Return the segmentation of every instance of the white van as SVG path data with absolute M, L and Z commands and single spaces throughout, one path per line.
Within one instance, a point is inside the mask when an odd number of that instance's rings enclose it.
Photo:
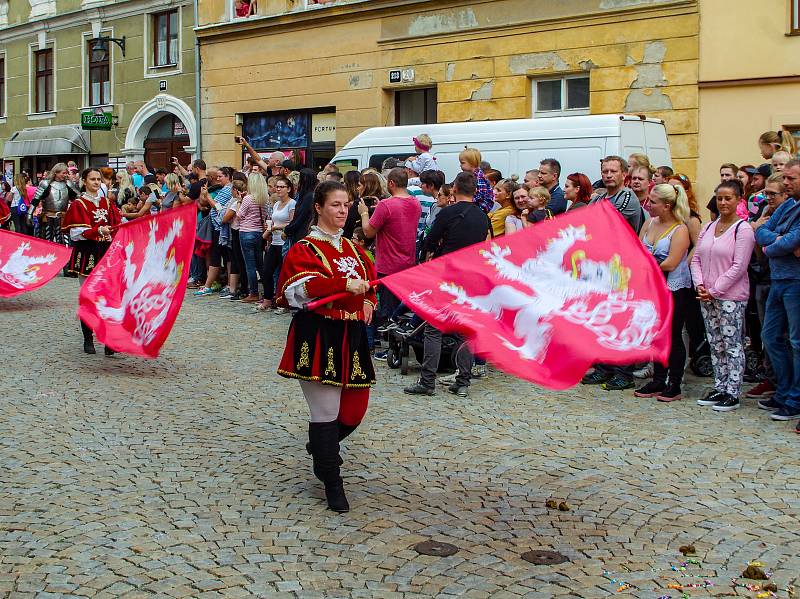
M 385 158 L 394 157 L 404 160 L 415 153 L 412 138 L 423 133 L 430 135 L 433 142 L 432 154 L 450 182 L 460 170 L 458 155 L 467 146 L 479 149 L 483 159 L 505 176 L 518 174 L 521 182 L 526 171 L 538 167 L 541 160 L 554 157 L 562 164 L 561 185 L 569 173 L 582 172 L 592 181 L 600 179 L 600 159 L 609 155 L 618 155 L 627 158 L 632 153 L 645 153 L 654 166 L 672 166 L 666 130 L 662 120 L 637 116 L 613 114 L 546 118 L 436 124 L 371 128 L 360 133 L 343 147 L 332 160 L 342 172 L 369 167 L 380 169 Z

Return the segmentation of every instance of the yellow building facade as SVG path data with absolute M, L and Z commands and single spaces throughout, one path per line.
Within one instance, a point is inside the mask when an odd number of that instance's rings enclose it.
M 700 47 L 700 136 L 698 170 L 699 190 L 709 197 L 718 181 L 718 165 L 727 162 L 757 165 L 764 161 L 759 152 L 757 139 L 765 131 L 787 129 L 800 138 L 800 2 L 796 0 L 763 0 L 755 4 L 750 0 L 702 0 L 700 4 L 701 24 Z
M 501 0 L 481 1 L 445 0 L 373 0 L 365 1 L 259 0 L 259 14 L 243 19 L 233 17 L 233 3 L 228 0 L 208 0 L 201 3 L 197 33 L 201 46 L 202 139 L 204 156 L 213 163 L 241 164 L 242 156 L 233 139 L 258 117 L 295 118 L 306 112 L 311 128 L 308 151 L 323 158 L 368 127 L 406 123 L 408 118 L 430 123 L 511 118 L 536 118 L 559 114 L 631 113 L 660 118 L 666 122 L 675 166 L 694 178 L 696 171 L 699 123 L 698 73 L 699 49 L 699 12 L 697 0 Z

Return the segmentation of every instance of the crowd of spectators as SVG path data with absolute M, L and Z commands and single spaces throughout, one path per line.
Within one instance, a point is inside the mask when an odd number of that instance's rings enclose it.
M 306 235 L 310 225 L 314 189 L 323 180 L 344 182 L 350 200 L 344 233 L 374 256 L 379 279 L 488 238 L 514 234 L 537 223 L 597 202 L 611 202 L 659 264 L 674 299 L 671 352 L 668 364 L 595 365 L 582 381 L 609 390 L 633 389 L 636 396 L 666 402 L 681 399 L 685 365 L 705 352 L 713 368 L 713 389 L 696 403 L 724 413 L 739 407 L 745 382 L 756 385 L 745 393 L 777 421 L 800 420 L 800 164 L 793 139 L 786 133 L 767 132 L 758 141 L 764 162 L 757 166 L 724 164 L 719 169 L 720 182 L 702 214 L 689 177 L 665 165 L 653 165 L 645 154 L 605 157 L 601 162 L 601 179 L 593 183 L 585 173 L 564 174 L 557 159 L 547 158 L 520 177 L 501 173 L 483 160 L 479 148 L 466 147 L 459 156 L 461 172 L 449 183 L 437 166 L 432 140 L 426 134 L 413 138 L 416 155 L 386 159 L 381 169 L 341 172 L 331 163 L 320 172 L 298 166 L 279 151 L 264 159 L 242 137 L 236 140 L 247 154 L 243 169 L 208 165 L 200 159 L 185 167 L 173 159 L 172 169 L 150 171 L 143 161 L 128 164 L 124 171 L 102 168 L 102 192 L 117 203 L 126 221 L 189 203 L 198 204 L 197 242 L 188 285 L 197 297 L 215 297 L 252 305 L 254 311 L 284 314 L 286 309 L 275 306 L 276 283 L 288 249 Z M 76 185 L 78 168 L 71 164 L 60 164 L 33 180 L 23 172 L 4 186 L 3 226 L 31 235 L 53 238 L 37 198 L 49 185 Z M 403 329 L 405 306 L 387 289 L 380 286 L 377 315 L 369 330 L 376 360 L 386 358 L 381 338 Z M 422 372 L 418 382 L 405 389 L 408 394 L 434 395 L 442 346 L 442 333 L 418 322 L 424 342 Z M 488 376 L 484 360 L 471 354 L 459 339 L 454 376 L 440 378 L 455 395 L 466 396 L 472 381 Z M 637 386 L 635 379 L 650 379 Z

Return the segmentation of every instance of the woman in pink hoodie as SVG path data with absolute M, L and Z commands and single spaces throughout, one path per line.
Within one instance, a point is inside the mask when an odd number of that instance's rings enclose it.
M 742 198 L 742 186 L 737 180 L 722 182 L 716 189 L 717 206 L 720 216 L 701 231 L 691 262 L 691 274 L 700 301 L 710 347 L 716 389 L 698 401 L 698 405 L 711 405 L 715 411 L 730 411 L 738 408 L 745 365 L 744 334 L 744 314 L 749 295 L 749 282 L 747 268 L 755 245 L 753 229 L 737 213 L 737 208 Z

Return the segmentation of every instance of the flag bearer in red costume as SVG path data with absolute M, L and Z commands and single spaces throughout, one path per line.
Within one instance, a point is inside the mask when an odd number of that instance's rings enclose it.
M 309 235 L 291 247 L 284 262 L 278 287 L 279 302 L 299 309 L 309 301 L 342 292 L 350 292 L 346 298 L 331 302 L 313 311 L 300 310 L 294 315 L 278 372 L 281 376 L 298 379 L 310 411 L 308 451 L 312 454 L 315 474 L 324 484 L 329 508 L 340 513 L 349 511 L 340 471 L 339 442 L 356 429 L 366 412 L 370 386 L 376 382 L 366 334 L 366 324 L 371 322 L 376 302 L 375 292 L 367 282 L 375 278 L 374 266 L 364 251 L 341 234 L 348 214 L 346 188 L 338 182 L 326 182 L 319 185 L 314 194 L 314 217 Z
M 74 250 L 67 270 L 78 275 L 81 286 L 97 263 L 109 248 L 112 237 L 121 221 L 120 213 L 115 203 L 108 200 L 107 196 L 101 194 L 102 177 L 98 169 L 88 167 L 82 174 L 83 193 L 71 203 L 62 222 L 62 230 L 68 235 Z M 84 352 L 88 354 L 96 354 L 93 342 L 93 331 L 81 320 L 81 326 L 84 338 Z M 106 346 L 105 355 L 111 355 L 115 353 Z

